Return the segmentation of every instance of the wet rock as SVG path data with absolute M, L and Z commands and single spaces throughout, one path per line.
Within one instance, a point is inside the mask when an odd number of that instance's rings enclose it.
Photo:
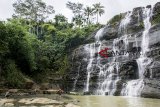
M 159 61 L 156 61 L 152 62 L 152 63 L 149 67 L 150 69 L 149 70 L 151 79 L 152 78 L 160 79 L 160 62 Z
M 69 92 L 70 95 L 79 95 L 79 93 L 75 92 Z
M 153 14 L 151 19 L 152 25 L 156 25 L 156 24 L 160 23 L 160 18 L 159 20 L 160 14 L 160 2 L 159 2 L 157 3 L 156 3 L 153 9 Z
M 113 39 L 118 37 L 118 25 L 116 28 L 115 26 L 113 27 L 106 26 L 104 29 L 102 38 L 100 39 L 103 40 L 103 39 L 106 40 Z
M 44 105 L 42 106 L 28 106 L 31 107 L 64 107 L 64 105 Z M 22 107 L 29 107 L 27 106 L 19 106 Z
M 144 29 L 143 18 L 143 7 L 136 7 L 138 8 L 134 8 L 132 12 L 133 13 L 129 13 L 131 14 L 131 18 L 130 21 L 126 27 L 126 29 L 123 29 L 122 30 L 121 32 L 125 32 L 124 31 L 125 30 L 126 33 L 127 31 L 128 34 L 137 33 L 143 30 Z
M 92 66 L 87 68 L 91 59 L 90 57 L 90 53 L 88 48 L 86 49 L 87 44 L 82 45 L 77 48 L 71 53 L 70 57 L 71 67 L 67 74 L 66 79 L 66 86 L 68 91 L 73 90 L 73 86 L 75 86 L 75 91 L 82 92 L 86 86 L 87 78 L 87 71 L 91 71 L 89 83 L 89 92 L 83 93 L 86 95 L 94 94 L 99 87 L 99 83 L 103 83 L 105 79 L 106 81 L 107 87 L 111 90 L 113 95 L 120 95 L 124 84 L 129 81 L 133 81 L 139 79 L 140 75 L 138 67 L 141 67 L 137 63 L 137 58 L 141 57 L 142 45 L 142 41 L 144 32 L 145 28 L 144 17 L 144 11 L 145 7 L 138 7 L 134 8 L 132 12 L 126 12 L 121 15 L 117 15 L 118 19 L 114 20 L 114 23 L 111 24 L 111 22 L 104 26 L 99 39 L 101 40 L 101 45 L 100 49 L 96 48 L 100 45 L 98 42 L 93 41 L 93 39 L 96 33 L 94 33 L 94 36 L 92 34 L 92 39 L 90 43 L 95 43 L 94 46 L 96 52 L 93 51 Z M 146 55 L 152 61 L 146 67 L 143 73 L 143 79 L 148 79 L 146 83 L 145 88 L 142 93 L 142 96 L 147 97 L 151 97 L 158 98 L 159 92 L 158 94 L 159 89 L 160 69 L 159 70 L 160 63 L 159 65 L 160 59 L 159 53 L 160 43 L 160 19 L 159 21 L 160 13 L 160 1 L 153 8 L 153 14 L 150 19 L 152 26 L 148 33 L 149 39 L 149 50 Z M 121 22 L 126 14 L 130 14 L 130 20 L 126 26 L 121 30 L 120 27 Z M 98 52 L 106 48 L 111 49 L 107 51 L 108 58 L 99 55 Z M 124 51 L 128 53 L 123 55 L 122 54 L 118 55 L 112 53 L 113 50 Z M 152 8 L 149 4 L 146 8 Z M 111 94 L 109 90 L 106 94 Z M 145 60 L 144 63 L 148 63 Z M 112 62 L 116 62 L 113 65 Z M 151 85 L 152 83 L 152 87 L 148 87 Z M 106 88 L 105 84 L 103 88 Z M 73 82 L 76 81 L 76 84 Z M 155 79 L 154 81 L 151 79 Z
M 109 93 L 107 92 L 105 92 L 105 95 L 109 95 Z
M 80 106 L 72 104 L 73 103 L 68 103 L 70 104 L 65 105 L 65 107 L 80 107 Z
M 84 92 L 83 95 L 92 95 L 92 92 L 91 92 L 87 91 L 89 92 Z
M 120 71 L 119 69 L 119 74 L 122 79 L 137 79 L 138 77 L 138 68 L 137 70 L 138 66 L 137 63 L 134 59 L 133 61 L 131 61 L 121 64 Z
M 142 97 L 153 98 L 160 98 L 160 80 L 154 79 L 145 79 L 144 82 L 144 86 L 142 91 L 141 94 Z
M 147 5 L 146 8 L 151 8 L 152 6 L 151 5 Z
M 15 100 L 13 99 L 0 99 L 0 107 L 13 107 L 15 105 L 13 104 Z
M 57 94 L 58 90 L 43 90 L 43 94 Z
M 52 104 L 61 105 L 64 103 L 59 101 L 58 101 L 46 98 L 22 98 L 24 99 L 20 99 L 18 102 L 18 103 L 27 104 L 46 104 L 44 105 L 48 104 Z
M 6 103 L 5 102 L 4 107 L 14 107 L 14 104 L 12 103 Z

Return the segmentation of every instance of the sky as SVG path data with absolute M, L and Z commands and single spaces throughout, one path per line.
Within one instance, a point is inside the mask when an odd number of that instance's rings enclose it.
M 100 2 L 105 8 L 105 14 L 101 17 L 99 19 L 100 23 L 106 24 L 108 20 L 112 18 L 115 15 L 124 12 L 131 11 L 133 8 L 141 6 L 153 5 L 158 2 L 160 2 L 160 0 L 42 0 L 47 4 L 52 5 L 54 8 L 56 12 L 55 14 L 61 14 L 65 15 L 68 19 L 68 20 L 72 20 L 71 19 L 73 15 L 71 11 L 67 8 L 66 9 L 66 5 L 67 1 L 71 1 L 76 3 L 78 2 L 84 4 L 86 6 L 90 6 L 95 3 L 99 3 Z M 7 18 L 11 18 L 13 13 L 14 13 L 14 8 L 13 10 L 12 4 L 17 0 L 0 0 L 0 20 L 6 20 Z M 54 15 L 52 15 L 51 14 L 50 19 L 53 19 Z

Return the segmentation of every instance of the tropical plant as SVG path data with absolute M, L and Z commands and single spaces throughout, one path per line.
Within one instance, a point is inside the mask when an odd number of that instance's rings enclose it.
M 41 21 L 47 18 L 49 14 L 53 14 L 55 12 L 53 8 L 53 6 L 49 5 L 47 7 L 46 3 L 41 0 L 17 0 L 13 5 L 15 12 L 15 14 L 14 15 L 19 17 L 19 16 L 23 18 L 32 20 L 32 21 L 34 20 L 35 22 L 40 21 Z
M 49 15 L 54 13 L 55 12 L 53 8 L 53 6 L 49 5 L 47 7 L 46 3 L 41 0 L 17 0 L 13 5 L 15 11 L 15 15 L 14 13 L 13 17 L 18 18 L 20 17 L 26 19 L 26 21 L 30 22 L 28 23 L 30 27 L 30 30 L 32 30 L 32 32 L 38 36 L 40 35 L 39 31 L 40 27 L 39 27 L 41 22 L 43 22 L 48 16 Z
M 69 1 L 66 3 L 67 9 L 68 7 L 71 11 L 72 9 L 72 11 L 75 16 L 81 14 L 82 13 L 83 5 L 84 4 L 78 3 L 73 3 Z
M 55 20 L 55 24 L 58 25 L 61 23 L 63 23 L 67 22 L 67 18 L 63 15 L 61 14 L 57 14 L 59 15 L 55 15 L 54 20 Z
M 88 26 L 91 22 L 90 17 L 93 16 L 94 12 L 94 9 L 92 7 L 86 6 L 88 7 L 84 8 L 84 14 L 87 18 L 86 17 L 87 23 Z
M 103 7 L 100 3 L 95 3 L 97 4 L 93 4 L 94 10 L 94 12 L 97 16 L 97 24 L 99 20 L 99 16 L 100 16 L 105 13 L 104 9 L 104 5 Z
M 84 18 L 82 15 L 75 15 L 77 16 L 73 17 L 72 21 L 80 28 L 83 24 Z

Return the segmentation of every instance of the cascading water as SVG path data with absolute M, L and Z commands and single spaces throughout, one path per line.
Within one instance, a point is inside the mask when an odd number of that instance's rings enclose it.
M 149 50 L 148 45 L 149 47 L 149 35 L 148 34 L 149 30 L 151 27 L 150 19 L 152 11 L 151 10 L 153 9 L 147 8 L 144 10 L 144 14 L 145 18 L 143 24 L 144 22 L 144 27 L 145 29 L 142 36 L 141 50 L 141 54 L 140 58 L 137 59 L 137 61 L 139 69 L 139 78 L 142 78 L 140 79 L 144 78 L 144 74 L 146 66 L 151 62 L 149 58 L 147 58 L 146 54 Z
M 89 51 L 90 55 L 89 62 L 87 66 L 87 80 L 86 85 L 85 92 L 88 92 L 89 91 L 89 87 L 90 75 L 93 70 L 92 64 L 94 56 L 95 50 L 95 44 L 94 43 L 92 44 L 88 44 L 85 46 L 85 50 L 88 51 Z
M 122 20 L 119 27 L 119 32 L 123 34 L 126 34 L 127 33 L 127 29 L 126 28 L 128 24 L 129 23 L 131 18 L 132 12 L 129 11 L 129 13 L 128 11 L 124 19 L 122 19 Z
M 77 75 L 74 82 L 72 91 L 75 91 L 76 85 L 79 77 L 79 73 L 81 65 L 81 63 L 79 63 Z
M 120 57 L 115 54 L 111 59 L 108 64 L 104 65 L 104 66 L 99 63 L 98 63 L 100 71 L 99 74 L 99 79 L 98 88 L 96 94 L 101 95 L 114 95 L 114 94 L 116 91 L 117 87 L 117 83 L 120 79 L 119 75 L 118 77 L 119 66 L 119 62 L 117 61 L 118 57 Z M 129 36 L 125 34 L 127 33 L 126 27 L 129 22 L 130 22 L 131 12 L 128 12 L 123 20 L 121 21 L 119 30 L 121 31 L 119 32 L 123 32 L 124 36 L 120 37 L 122 38 L 115 39 L 113 40 L 113 44 L 112 49 L 114 53 L 119 52 L 121 47 L 120 48 L 117 44 L 121 41 L 123 41 L 124 45 L 123 49 L 127 49 L 127 43 L 128 45 L 127 36 Z M 119 56 L 121 57 L 122 57 L 124 56 Z
M 142 89 L 143 91 L 144 84 L 143 79 L 145 78 L 144 75 L 147 65 L 151 63 L 151 59 L 147 57 L 146 53 L 149 51 L 149 30 L 151 27 L 150 19 L 152 11 L 152 9 L 150 8 L 145 8 L 143 12 L 144 16 L 143 22 L 144 24 L 144 30 L 142 36 L 141 49 L 141 53 L 140 57 L 136 60 L 137 62 L 139 75 L 139 79 L 130 81 L 128 82 L 127 83 L 125 87 L 125 89 L 124 87 L 121 93 L 122 95 L 135 96 L 140 96 L 141 94 Z M 137 43 L 137 39 L 136 41 L 136 45 L 138 45 Z
M 93 63 L 92 65 L 94 58 L 95 60 L 95 53 L 98 53 L 100 51 L 101 45 L 100 37 L 102 36 L 103 28 L 102 28 L 96 33 L 95 37 L 96 43 L 89 44 L 85 45 L 85 50 L 90 53 L 89 58 L 88 64 L 87 67 L 87 77 L 86 86 L 84 90 L 86 92 L 90 91 L 89 90 L 90 82 L 90 78 L 91 74 L 93 71 Z
M 68 80 L 68 90 L 76 91 L 81 92 L 83 91 L 85 95 L 91 94 L 102 95 L 113 95 L 120 96 L 118 95 L 127 96 L 138 96 L 149 97 L 151 96 L 156 98 L 159 93 L 159 67 L 160 63 L 159 62 L 159 57 L 158 53 L 159 49 L 159 43 L 160 39 L 158 35 L 159 35 L 160 31 L 159 24 L 154 22 L 154 18 L 157 17 L 156 10 L 159 3 L 153 7 L 153 15 L 152 10 L 150 5 L 145 8 L 143 7 L 134 8 L 131 12 L 119 14 L 112 18 L 108 23 L 108 24 L 101 29 L 94 36 L 94 33 L 85 39 L 86 44 L 82 44 L 73 51 L 72 56 L 74 57 L 72 63 L 71 71 L 66 79 Z M 150 21 L 154 23 L 152 27 Z M 74 78 L 74 84 L 72 81 Z M 74 87 L 69 87 L 72 85 Z

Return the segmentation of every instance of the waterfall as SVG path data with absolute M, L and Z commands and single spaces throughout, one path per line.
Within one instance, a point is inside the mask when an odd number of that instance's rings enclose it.
M 87 67 L 87 80 L 85 90 L 85 92 L 88 92 L 89 91 L 89 87 L 90 75 L 93 70 L 92 64 L 94 56 L 95 50 L 95 43 L 91 44 L 87 44 L 85 47 L 85 50 L 89 52 L 90 53 L 89 60 Z
M 103 30 L 105 28 L 102 28 L 96 33 L 95 37 L 95 41 L 97 42 L 94 43 L 85 45 L 85 49 L 88 53 L 89 51 L 90 56 L 89 54 L 89 59 L 87 67 L 87 78 L 86 85 L 84 91 L 87 92 L 89 91 L 90 82 L 90 78 L 91 74 L 92 73 L 94 69 L 93 68 L 93 62 L 95 58 L 95 54 L 99 52 L 101 48 L 101 44 L 100 37 L 102 36 Z
M 119 71 L 119 62 L 116 60 L 120 57 L 124 57 L 126 58 L 125 54 L 124 56 L 117 56 L 115 53 L 115 57 L 114 55 L 109 62 L 108 64 L 107 62 L 107 64 L 103 66 L 100 63 L 98 64 L 102 66 L 99 66 L 100 70 L 99 75 L 99 79 L 98 88 L 96 94 L 101 95 L 114 95 L 115 91 L 116 93 L 117 87 L 117 83 L 120 79 L 118 71 Z M 129 36 L 125 33 L 127 33 L 127 29 L 126 28 L 129 22 L 130 22 L 130 18 L 132 13 L 130 12 L 128 12 L 125 17 L 121 22 L 119 27 L 119 31 L 122 32 L 123 32 L 124 36 L 121 37 L 113 40 L 113 44 L 112 49 L 114 53 L 118 52 L 122 49 L 121 48 L 127 49 L 128 41 L 127 36 Z M 123 47 L 119 47 L 117 44 L 121 41 L 123 41 L 124 45 Z
M 137 62 L 138 67 L 139 79 L 130 81 L 129 80 L 125 86 L 124 84 L 124 88 L 122 90 L 121 95 L 136 96 L 141 96 L 141 91 L 143 90 L 144 84 L 143 80 L 145 77 L 144 75 L 147 65 L 151 63 L 151 59 L 147 57 L 146 53 L 149 51 L 149 34 L 148 34 L 151 27 L 150 19 L 152 11 L 152 9 L 150 8 L 145 8 L 143 12 L 144 17 L 143 21 L 144 25 L 144 30 L 142 35 L 141 46 L 141 53 L 140 57 L 136 60 Z M 136 41 L 136 46 L 137 44 L 137 39 Z
M 141 92 L 143 88 L 144 84 L 143 80 L 137 79 L 139 80 L 136 80 L 128 81 L 126 86 L 124 86 L 126 87 L 122 89 L 121 94 L 121 95 L 126 96 L 136 96 L 134 97 L 142 95 L 141 94 Z
M 79 77 L 79 73 L 81 65 L 81 63 L 79 63 L 77 75 L 74 82 L 72 91 L 75 91 L 77 82 Z
M 148 45 L 149 47 L 149 37 L 148 33 L 150 28 L 151 28 L 150 17 L 152 12 L 151 10 L 153 9 L 147 8 L 144 10 L 144 18 L 145 16 L 144 22 L 143 20 L 145 30 L 144 31 L 142 37 L 141 50 L 141 54 L 140 58 L 137 59 L 137 62 L 139 70 L 139 78 L 142 79 L 144 78 L 144 74 L 146 66 L 152 61 L 148 58 L 147 58 L 146 54 L 149 50 Z
M 95 42 L 84 45 L 83 46 L 87 54 L 86 61 L 87 65 L 86 72 L 86 77 L 83 90 L 85 92 L 93 92 L 94 94 L 101 95 L 112 95 L 133 96 L 141 96 L 141 92 L 142 92 L 145 84 L 144 83 L 146 69 L 148 65 L 152 62 L 152 59 L 147 57 L 147 52 L 149 52 L 150 51 L 149 46 L 149 31 L 151 27 L 150 18 L 152 14 L 152 9 L 150 8 L 143 8 L 145 9 L 141 11 L 143 12 L 138 12 L 138 16 L 136 16 L 137 20 L 136 21 L 140 22 L 138 26 L 137 22 L 135 26 L 135 18 L 132 14 L 136 13 L 136 9 L 131 12 L 127 12 L 122 20 L 117 25 L 116 31 L 117 30 L 119 31 L 115 33 L 117 33 L 119 38 L 109 39 L 110 41 L 109 42 L 104 39 L 104 41 L 102 41 L 102 36 L 104 35 L 106 28 L 110 27 L 109 25 L 106 27 L 102 28 L 96 33 L 95 38 Z M 99 53 L 102 49 L 107 48 L 108 48 L 109 45 L 109 51 L 115 52 L 114 53 L 114 55 L 112 55 L 107 58 L 102 57 Z M 142 22 L 141 21 L 143 21 L 144 28 L 143 32 L 142 30 L 141 32 L 142 27 L 139 31 L 134 34 L 132 30 L 133 29 L 132 22 L 136 28 L 136 26 L 140 27 L 141 27 Z M 139 47 L 141 47 L 141 54 L 139 55 L 136 54 L 136 59 L 135 57 L 132 61 L 133 55 L 127 52 L 130 51 L 139 51 Z M 79 75 L 80 66 L 79 64 L 78 70 L 78 74 L 74 82 L 74 85 L 73 90 L 76 90 L 75 89 Z M 125 54 L 118 54 L 123 51 L 126 51 Z M 139 15 L 143 14 L 143 20 L 142 20 L 141 16 Z M 133 78 L 130 76 L 134 76 Z M 152 76 L 151 74 L 150 79 Z
M 130 12 L 127 12 L 126 16 L 122 19 L 119 27 L 119 32 L 123 34 L 126 34 L 127 33 L 127 29 L 126 28 L 128 24 L 129 23 L 131 18 L 132 12 L 128 11 Z

